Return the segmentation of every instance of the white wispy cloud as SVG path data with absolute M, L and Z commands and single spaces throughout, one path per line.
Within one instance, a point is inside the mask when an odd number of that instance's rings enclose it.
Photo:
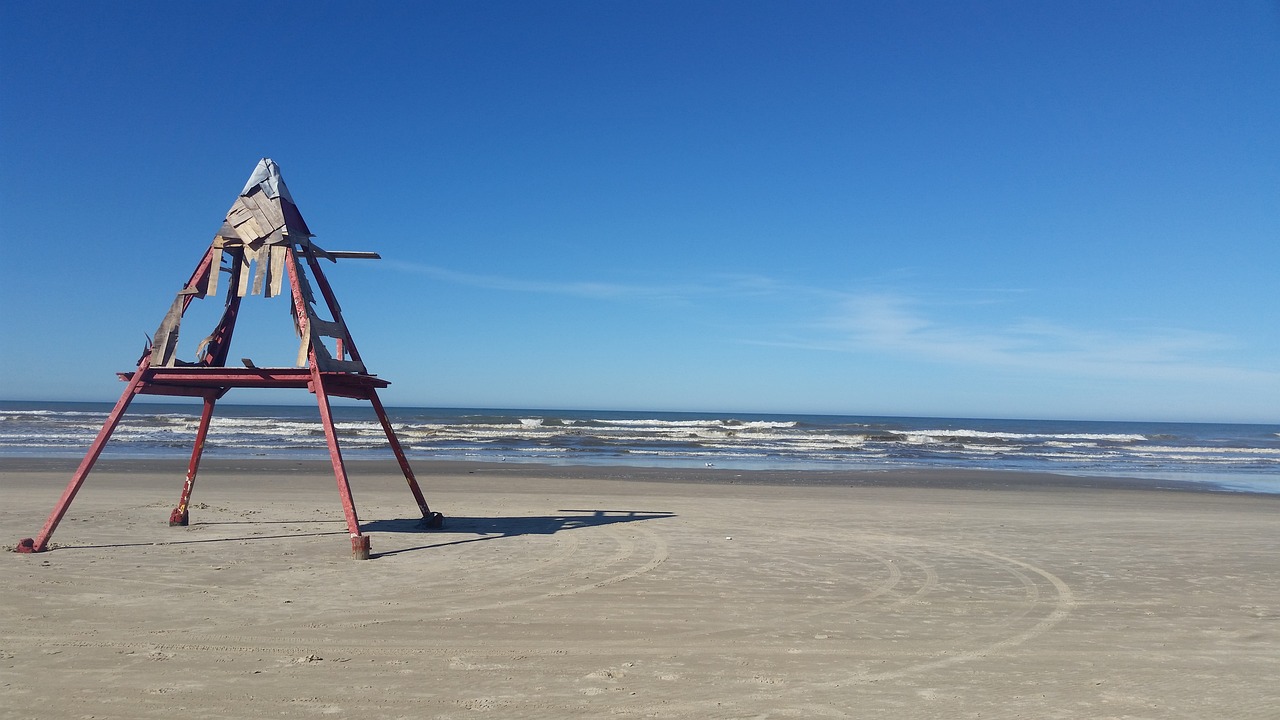
M 860 353 L 872 352 L 947 364 L 994 369 L 1024 369 L 1044 373 L 1124 379 L 1256 383 L 1273 386 L 1280 382 L 1280 373 L 1243 367 L 1233 361 L 1232 350 L 1241 346 L 1237 339 L 1223 334 L 1168 327 L 1083 327 L 1040 319 L 1021 319 L 983 324 L 958 317 L 956 307 L 987 307 L 1016 303 L 1015 297 L 1031 292 L 1023 288 L 969 289 L 965 301 L 931 302 L 918 296 L 892 291 L 853 293 L 787 283 L 767 276 L 744 274 L 709 274 L 695 282 L 638 284 L 591 280 L 554 281 L 458 271 L 426 264 L 391 261 L 389 267 L 430 277 L 440 282 L 506 292 L 532 293 L 624 302 L 652 302 L 701 303 L 750 299 L 765 301 L 771 315 L 765 322 L 743 307 L 743 322 L 756 336 L 739 340 L 746 344 L 797 347 L 815 350 Z M 770 338 L 759 335 L 768 328 L 789 328 Z
M 830 317 L 816 324 L 827 340 L 826 347 L 833 350 L 886 352 L 939 362 L 1011 368 L 1023 368 L 1067 374 L 1149 379 L 1207 378 L 1277 382 L 1280 373 L 1240 368 L 1226 361 L 1226 355 L 1239 345 L 1236 339 L 1226 335 L 1174 328 L 1128 328 L 1124 330 L 1074 327 L 1042 320 L 1018 320 L 999 325 L 966 324 L 939 319 L 942 314 L 920 299 L 890 292 L 847 296 L 835 308 Z

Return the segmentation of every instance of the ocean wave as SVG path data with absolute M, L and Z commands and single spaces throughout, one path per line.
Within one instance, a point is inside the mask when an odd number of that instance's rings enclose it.
M 1272 477 L 1280 466 L 1280 434 L 1275 427 L 1182 424 L 870 418 L 597 413 L 565 411 L 441 411 L 425 409 L 391 409 L 391 425 L 412 457 L 546 460 L 550 462 L 646 464 L 653 463 L 753 467 L 966 467 L 1004 469 L 1041 469 L 1088 473 L 1161 472 L 1252 473 L 1251 477 Z M 315 406 L 290 408 L 229 405 L 215 413 L 207 443 L 207 456 L 258 455 L 279 452 L 291 457 L 327 457 L 327 442 Z M 110 411 L 110 404 L 46 408 L 0 403 L 0 454 L 72 454 L 86 450 Z M 136 402 L 117 429 L 106 452 L 114 456 L 187 456 L 199 425 L 199 410 Z M 383 426 L 364 408 L 335 406 L 335 428 L 343 450 L 357 457 L 384 457 L 388 444 Z
M 109 412 L 87 411 L 38 410 L 0 410 L 0 421 L 9 420 L 19 420 L 30 417 L 55 417 L 59 418 L 88 417 L 105 418 Z
M 608 426 L 642 427 L 669 428 L 692 427 L 713 427 L 726 425 L 724 420 L 678 420 L 640 419 L 595 419 L 590 422 Z
M 1139 450 L 1133 452 L 1154 453 L 1192 453 L 1198 455 L 1211 455 L 1215 454 L 1236 455 L 1257 455 L 1280 458 L 1280 448 L 1254 448 L 1227 446 L 1214 447 L 1208 446 L 1144 446 Z
M 794 421 L 729 421 L 725 426 L 746 429 L 788 429 L 796 427 L 798 423 Z
M 969 438 L 1011 440 L 1081 440 L 1115 442 L 1144 442 L 1149 439 L 1144 435 L 1128 433 L 1023 433 L 961 429 L 953 430 L 910 430 L 897 433 L 914 442 L 926 442 L 936 438 Z

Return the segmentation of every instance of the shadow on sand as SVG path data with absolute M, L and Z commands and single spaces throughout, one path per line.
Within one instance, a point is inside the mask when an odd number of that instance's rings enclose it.
M 674 513 L 662 511 L 614 510 L 590 509 L 586 510 L 559 510 L 557 515 L 509 517 L 447 517 L 443 529 L 426 530 L 419 518 L 406 519 L 376 520 L 360 524 L 362 533 L 462 534 L 476 536 L 449 540 L 373 554 L 371 558 L 476 542 L 529 535 L 549 535 L 564 531 L 614 524 L 675 517 Z M 345 530 L 319 531 L 268 535 L 254 534 L 231 537 L 188 539 L 152 542 L 81 545 L 51 545 L 49 550 L 115 548 L 271 540 L 346 534 Z M 191 527 L 225 525 L 290 525 L 343 524 L 341 519 L 328 520 L 256 520 L 192 522 Z
M 373 558 L 442 547 L 528 535 L 549 535 L 564 531 L 614 524 L 675 517 L 674 513 L 662 511 L 615 510 L 588 509 L 584 510 L 559 510 L 557 515 L 509 517 L 472 517 L 462 516 L 446 518 L 444 528 L 439 531 L 425 531 L 419 519 L 377 520 L 362 524 L 362 532 L 408 533 L 441 532 L 448 534 L 467 534 L 476 536 L 372 554 Z

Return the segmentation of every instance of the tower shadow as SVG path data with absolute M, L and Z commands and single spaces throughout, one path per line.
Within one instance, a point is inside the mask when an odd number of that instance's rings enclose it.
M 370 557 L 387 556 L 441 547 L 530 535 L 550 535 L 571 530 L 617 524 L 676 517 L 675 513 L 663 511 L 613 510 L 593 509 L 577 510 L 558 510 L 555 515 L 492 517 L 448 516 L 442 530 L 433 531 L 433 535 L 446 534 L 468 534 L 474 537 L 437 542 L 419 546 L 377 553 Z M 362 524 L 362 532 L 407 533 L 423 533 L 421 519 L 376 520 Z

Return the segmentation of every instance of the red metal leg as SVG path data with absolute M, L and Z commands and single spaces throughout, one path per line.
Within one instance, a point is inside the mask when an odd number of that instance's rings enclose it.
M 202 454 L 216 399 L 214 396 L 206 396 L 200 422 L 183 488 L 178 506 L 172 511 L 169 521 L 169 526 L 187 526 L 189 522 L 189 502 Z
M 352 544 L 353 556 L 357 559 L 367 559 L 369 555 L 369 542 L 367 537 L 361 534 L 359 523 L 332 417 L 327 392 L 323 384 L 323 380 L 316 363 L 314 350 L 311 351 L 311 361 L 313 385 L 312 390 L 316 396 L 324 430 Z
M 397 459 L 416 502 L 428 527 L 440 527 L 444 517 L 430 510 L 396 435 L 377 394 L 376 390 L 370 388 L 370 400 L 387 437 L 393 452 Z
M 21 539 L 14 552 L 25 553 L 33 553 L 45 551 L 49 540 L 104 448 L 142 383 L 150 364 L 149 355 L 144 357 L 89 449 L 37 537 Z
M 440 513 L 432 512 L 428 506 L 392 426 L 378 397 L 375 389 L 369 388 L 369 398 L 372 404 L 422 515 L 424 524 L 429 528 L 439 528 L 443 526 L 443 517 Z M 314 253 L 307 250 L 304 256 L 311 269 L 317 284 L 335 321 L 341 322 L 341 309 Z M 356 361 L 362 360 L 348 331 L 347 337 L 337 339 L 337 353 L 339 360 L 345 350 Z

